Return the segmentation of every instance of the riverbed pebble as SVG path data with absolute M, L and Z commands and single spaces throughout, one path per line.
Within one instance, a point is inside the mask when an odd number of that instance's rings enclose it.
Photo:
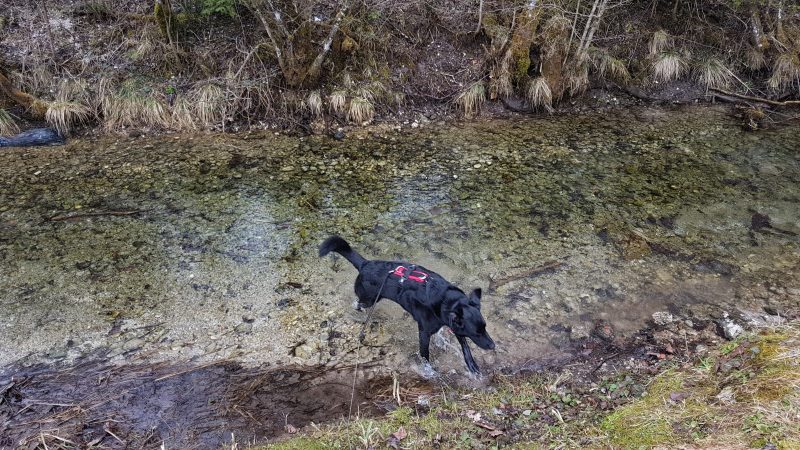
M 656 325 L 661 326 L 665 326 L 673 322 L 674 318 L 672 314 L 668 312 L 663 311 L 659 311 L 652 314 L 652 318 Z

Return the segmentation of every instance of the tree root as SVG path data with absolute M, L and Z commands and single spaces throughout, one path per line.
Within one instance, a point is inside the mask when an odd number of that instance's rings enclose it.
M 47 111 L 49 107 L 49 103 L 39 99 L 30 94 L 26 93 L 15 88 L 4 72 L 2 68 L 0 68 L 0 91 L 13 101 L 23 106 L 30 115 L 35 119 L 39 120 L 44 119 Z

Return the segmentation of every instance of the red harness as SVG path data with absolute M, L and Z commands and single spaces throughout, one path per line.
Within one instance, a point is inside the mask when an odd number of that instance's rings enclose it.
M 400 278 L 401 283 L 406 279 L 421 283 L 425 283 L 429 275 L 424 272 L 416 270 L 412 267 L 412 268 L 407 267 L 400 265 L 390 273 Z

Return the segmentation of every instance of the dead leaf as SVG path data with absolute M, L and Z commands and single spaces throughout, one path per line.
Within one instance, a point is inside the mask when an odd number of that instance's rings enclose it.
M 287 424 L 286 427 L 286 431 L 290 434 L 294 434 L 298 432 L 297 428 L 290 424 Z
M 404 427 L 400 426 L 398 430 L 391 435 L 393 437 L 400 441 L 407 437 L 407 433 Z
M 672 392 L 669 397 L 672 402 L 679 402 L 691 396 L 687 393 L 683 392 Z
M 482 421 L 475 421 L 474 423 L 475 425 L 488 430 L 492 431 L 496 431 L 496 428 L 490 424 L 486 422 Z
M 504 432 L 500 430 L 494 430 L 489 433 L 491 437 L 496 437 L 500 436 L 504 434 Z
M 482 416 L 480 413 L 473 410 L 469 410 L 465 412 L 467 417 L 475 422 L 480 421 Z

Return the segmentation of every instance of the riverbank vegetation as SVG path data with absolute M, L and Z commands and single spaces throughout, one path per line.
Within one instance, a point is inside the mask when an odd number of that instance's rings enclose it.
M 590 88 L 621 89 L 637 93 L 638 97 L 675 101 L 698 99 L 716 89 L 777 101 L 800 97 L 800 9 L 789 1 L 727 0 L 557 0 L 553 2 L 502 0 L 400 2 L 313 0 L 298 2 L 251 0 L 142 0 L 121 3 L 104 0 L 30 2 L 11 0 L 0 14 L 0 84 L 3 132 L 8 133 L 26 120 L 45 120 L 65 134 L 84 125 L 108 132 L 139 130 L 233 130 L 251 128 L 298 128 L 314 132 L 381 119 L 407 121 L 519 111 L 548 112 L 585 95 Z
M 800 325 L 795 322 L 787 326 L 758 331 L 718 345 L 706 353 L 701 352 L 683 360 L 670 360 L 657 364 L 652 371 L 642 370 L 576 375 L 565 369 L 533 375 L 498 376 L 491 390 L 443 389 L 439 392 L 420 392 L 412 388 L 394 387 L 395 409 L 385 416 L 307 427 L 296 436 L 265 448 L 282 449 L 361 448 L 496 448 L 508 446 L 515 448 L 715 448 L 737 449 L 758 448 L 793 449 L 800 447 L 800 364 Z

